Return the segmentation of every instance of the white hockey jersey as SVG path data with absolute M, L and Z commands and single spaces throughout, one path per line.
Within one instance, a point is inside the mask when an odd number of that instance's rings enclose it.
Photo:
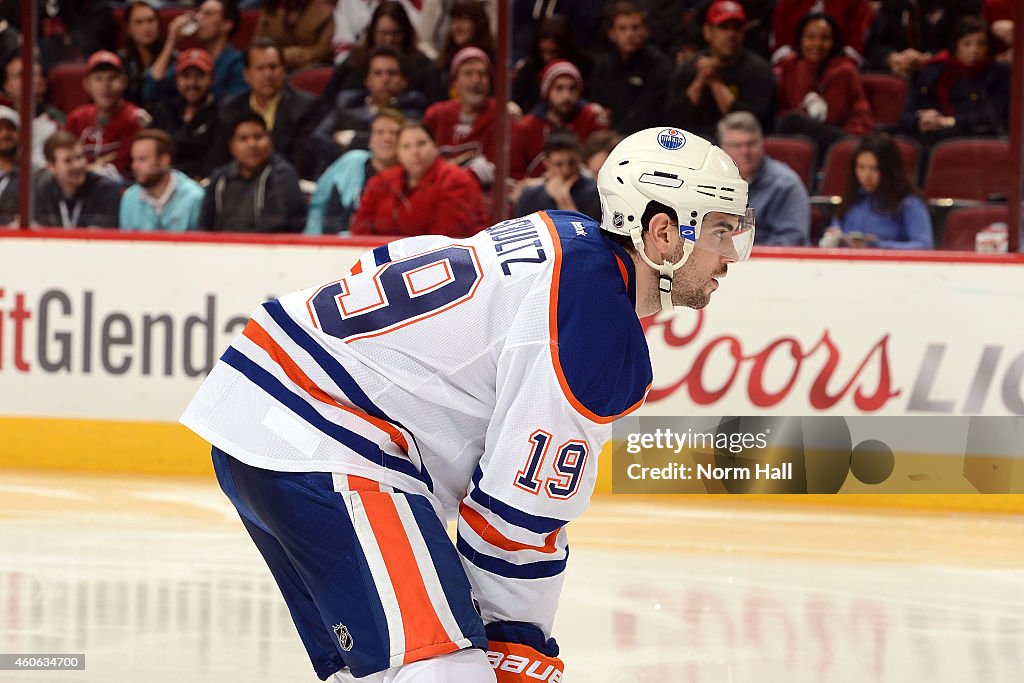
M 428 495 L 441 515 L 458 516 L 457 546 L 486 622 L 519 621 L 537 624 L 549 636 L 569 550 L 564 525 L 584 512 L 596 482 L 598 453 L 611 436 L 611 421 L 640 407 L 650 387 L 652 371 L 645 338 L 635 311 L 635 272 L 627 252 L 606 238 L 591 218 L 572 212 L 549 212 L 503 222 L 466 239 L 424 236 L 399 240 L 367 252 L 342 279 L 265 302 L 219 360 L 180 420 L 209 442 L 247 464 L 268 470 L 338 472 L 366 477 L 405 492 Z

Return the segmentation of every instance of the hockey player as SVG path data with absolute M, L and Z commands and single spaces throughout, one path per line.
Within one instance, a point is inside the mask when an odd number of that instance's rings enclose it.
M 614 149 L 598 176 L 603 212 L 602 223 L 573 212 L 538 213 L 498 224 L 466 239 L 416 236 L 374 248 L 339 279 L 264 303 L 222 356 L 181 419 L 211 444 L 218 480 L 265 559 L 283 594 L 318 677 L 334 681 L 501 683 L 561 680 L 563 667 L 551 631 L 568 555 L 565 525 L 586 509 L 596 481 L 598 453 L 610 437 L 612 421 L 641 407 L 653 376 L 640 318 L 675 306 L 704 307 L 730 264 L 748 257 L 753 238 L 752 213 L 747 211 L 747 184 L 724 151 L 678 128 L 637 131 Z M 456 542 L 448 538 L 445 520 L 458 517 Z

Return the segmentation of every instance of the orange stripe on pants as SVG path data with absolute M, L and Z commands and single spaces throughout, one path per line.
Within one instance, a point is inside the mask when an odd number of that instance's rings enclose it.
M 405 638 L 405 663 L 455 651 L 459 647 L 451 642 L 450 638 L 439 621 L 426 589 L 408 536 L 391 495 L 359 492 L 359 495 L 381 552 L 399 604 Z

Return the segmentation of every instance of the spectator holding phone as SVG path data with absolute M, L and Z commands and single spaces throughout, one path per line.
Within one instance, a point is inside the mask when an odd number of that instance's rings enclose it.
M 907 249 L 933 249 L 934 243 L 930 214 L 920 192 L 904 169 L 899 151 L 892 138 L 882 133 L 862 138 L 851 158 L 847 183 L 837 215 L 837 223 L 827 229 L 820 243 L 822 247 L 848 246 L 858 248 Z

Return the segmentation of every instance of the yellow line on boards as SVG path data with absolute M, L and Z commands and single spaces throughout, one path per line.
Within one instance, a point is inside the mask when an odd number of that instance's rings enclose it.
M 180 424 L 173 423 L 41 418 L 0 417 L 0 467 L 29 469 L 66 470 L 103 472 L 213 476 L 209 445 Z

